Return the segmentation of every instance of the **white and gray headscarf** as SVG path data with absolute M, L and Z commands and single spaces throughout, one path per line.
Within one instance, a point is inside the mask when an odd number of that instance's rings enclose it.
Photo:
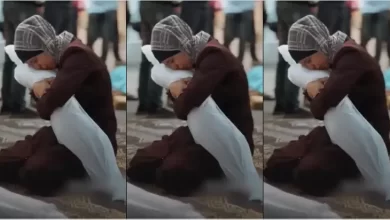
M 39 15 L 35 15 L 28 18 L 18 25 L 15 32 L 15 36 L 14 41 L 15 51 L 23 54 L 28 54 L 32 55 L 34 52 L 39 51 L 43 52 L 44 51 L 48 53 L 54 57 L 57 63 L 58 63 L 63 53 L 69 44 L 73 39 L 74 35 L 66 31 L 63 32 L 57 36 L 55 30 L 51 24 Z
M 330 35 L 328 28 L 319 20 L 315 16 L 311 15 L 307 15 L 294 23 L 291 27 L 289 31 L 288 38 L 288 46 L 290 53 L 296 61 L 300 61 L 300 60 L 314 51 L 316 52 L 319 51 L 323 53 L 327 56 L 330 63 L 332 63 L 335 55 L 341 48 L 348 37 L 344 32 L 338 31 L 334 34 Z
M 176 15 L 170 15 L 159 22 L 155 25 L 152 31 L 151 42 L 151 47 L 153 52 L 157 59 L 161 62 L 164 58 L 168 58 L 170 55 L 174 55 L 175 52 L 179 52 L 181 51 L 186 52 L 190 56 L 193 63 L 196 61 L 198 55 L 204 48 L 210 39 L 210 35 L 206 32 L 202 31 L 195 35 L 193 35 L 192 31 L 188 24 L 186 23 Z M 159 56 L 159 52 L 161 54 L 165 52 L 165 56 Z

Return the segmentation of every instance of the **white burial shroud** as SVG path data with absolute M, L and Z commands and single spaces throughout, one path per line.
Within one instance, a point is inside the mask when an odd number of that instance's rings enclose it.
M 51 125 L 58 141 L 66 147 L 80 159 L 90 178 L 92 186 L 97 190 L 102 191 L 111 195 L 113 200 L 117 200 L 126 201 L 126 181 L 122 175 L 117 165 L 116 158 L 110 141 L 108 137 L 102 130 L 89 116 L 80 105 L 76 99 L 72 96 L 62 107 L 56 109 L 52 114 L 50 118 Z M 15 53 L 13 45 L 9 45 L 4 48 L 10 58 L 16 65 L 14 76 L 19 83 L 27 88 L 31 89 L 34 83 L 48 78 L 55 77 L 54 71 L 46 71 L 36 70 L 21 62 Z
M 191 205 L 150 193 L 144 190 L 126 182 L 119 170 L 111 143 L 106 135 L 82 108 L 74 97 L 71 97 L 64 106 L 55 110 L 51 116 L 51 124 L 59 142 L 63 144 L 77 156 L 81 160 L 89 175 L 93 184 L 98 190 L 102 190 L 113 195 L 114 200 L 126 200 L 127 210 L 128 217 L 137 218 L 203 218 L 200 214 L 195 211 Z M 41 71 L 35 70 L 22 63 L 17 56 L 12 45 L 5 47 L 7 53 L 10 57 L 17 65 L 15 72 L 15 77 L 17 81 L 30 89 L 35 82 L 48 78 L 55 77 L 54 71 Z M 46 211 L 49 217 L 56 217 L 51 215 L 48 208 L 43 207 L 41 210 Z M 7 195 L 0 198 L 0 207 L 2 204 L 2 198 L 12 201 Z M 37 215 L 29 215 L 38 217 L 41 212 L 35 210 Z M 29 217 L 27 215 L 20 217 Z M 21 201 L 20 204 L 25 204 Z M 30 210 L 26 208 L 25 211 Z M 98 184 L 103 183 L 104 185 Z
M 0 219 L 18 219 L 16 218 L 24 219 L 29 219 L 33 218 L 38 219 L 63 219 L 68 218 L 60 212 L 54 204 L 45 203 L 45 202 L 18 194 L 12 192 L 0 187 Z
M 372 189 L 377 191 L 385 196 L 386 200 L 390 199 L 390 161 L 386 146 L 381 136 L 361 114 L 356 108 L 348 97 L 345 97 L 337 106 L 328 110 L 324 117 L 324 121 L 325 127 L 333 143 L 337 145 L 347 153 L 354 160 L 364 179 L 366 184 Z M 308 83 L 315 80 L 329 76 L 328 72 L 324 71 L 311 71 L 306 69 L 292 59 L 288 51 L 288 45 L 283 45 L 278 48 L 285 61 L 289 63 L 290 67 L 288 71 L 288 77 L 291 82 L 301 88 L 305 88 Z
M 216 158 L 225 174 L 231 187 L 248 195 L 250 200 L 262 200 L 263 196 L 263 182 L 258 174 L 254 165 L 248 142 L 244 136 L 228 118 L 224 114 L 219 108 L 212 98 L 208 97 L 200 107 L 191 110 L 187 117 L 187 123 L 195 142 L 201 145 L 211 154 Z M 151 78 L 159 85 L 166 89 L 173 82 L 185 78 L 192 77 L 191 71 L 174 71 L 161 64 L 156 60 L 151 51 L 150 45 L 145 45 L 141 49 L 149 61 L 154 65 L 151 72 Z
M 195 141 L 201 145 L 213 155 L 218 161 L 229 180 L 235 184 L 241 180 L 245 184 L 236 186 L 245 193 L 249 194 L 251 200 L 260 200 L 264 202 L 264 212 L 266 217 L 271 218 L 286 218 L 290 217 L 303 218 L 333 218 L 339 216 L 330 210 L 329 206 L 321 203 L 287 193 L 263 182 L 263 177 L 256 173 L 255 169 L 247 141 L 241 133 L 219 108 L 210 96 L 200 107 L 193 109 L 187 117 L 187 123 L 193 136 Z M 151 51 L 150 45 L 145 45 L 141 49 L 149 61 L 154 65 L 151 76 L 154 81 L 162 87 L 166 88 L 173 82 L 183 78 L 192 77 L 192 73 L 188 71 L 174 71 L 157 62 Z M 264 185 L 264 201 L 263 198 L 263 183 Z M 252 182 L 244 182 L 244 180 Z M 241 187 L 247 187 L 246 189 Z

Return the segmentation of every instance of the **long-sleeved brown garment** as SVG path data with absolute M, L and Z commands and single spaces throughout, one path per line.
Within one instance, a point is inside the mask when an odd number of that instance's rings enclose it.
M 55 109 L 62 106 L 74 95 L 80 104 L 86 112 L 108 136 L 116 153 L 117 144 L 115 136 L 117 128 L 117 124 L 114 109 L 112 103 L 112 94 L 110 77 L 106 66 L 96 54 L 79 40 L 74 40 L 64 52 L 59 63 L 57 75 L 50 88 L 37 102 L 37 110 L 41 118 L 48 120 Z M 0 151 L 0 181 L 13 182 L 18 182 L 34 193 L 45 195 L 50 195 L 56 192 L 65 184 L 67 180 L 75 178 L 81 178 L 85 176 L 85 171 L 79 159 L 64 146 L 59 144 L 51 127 L 44 127 L 32 136 L 27 136 L 25 140 L 18 141 L 12 146 L 6 149 Z
M 348 40 L 336 55 L 333 63 L 331 72 L 327 82 L 324 87 L 316 97 L 311 100 L 310 107 L 312 113 L 316 119 L 323 120 L 325 113 L 331 108 L 337 106 L 344 97 L 348 96 L 357 109 L 382 137 L 386 145 L 388 150 L 390 150 L 389 138 L 390 124 L 389 116 L 386 103 L 385 86 L 383 74 L 378 63 L 362 48 L 356 44 L 353 40 Z M 280 149 L 275 150 L 268 162 L 264 174 L 266 178 L 272 181 L 285 182 L 293 182 L 300 188 L 308 193 L 316 195 L 324 195 L 331 190 L 338 186 L 341 180 L 352 177 L 359 177 L 359 171 L 351 157 L 344 152 L 341 148 L 331 142 L 329 135 L 324 127 L 320 126 L 315 128 L 306 136 L 300 136 L 298 140 L 292 141 L 286 146 Z
M 243 133 L 247 140 L 252 152 L 254 147 L 252 134 L 254 125 L 249 103 L 248 84 L 245 71 L 239 60 L 227 49 L 221 45 L 215 40 L 211 40 L 199 55 L 195 64 L 195 72 L 191 81 L 183 92 L 174 102 L 174 111 L 179 119 L 186 120 L 188 114 L 192 109 L 201 105 L 207 97 L 211 95 L 219 107 L 238 129 Z M 188 195 L 198 188 L 204 179 L 221 177 L 223 175 L 218 163 L 202 146 L 196 144 L 187 126 L 182 126 L 177 129 L 169 136 L 164 136 L 161 141 L 156 141 L 146 148 L 138 150 L 131 162 L 127 174 L 131 180 L 152 183 L 156 184 L 168 192 L 177 195 Z

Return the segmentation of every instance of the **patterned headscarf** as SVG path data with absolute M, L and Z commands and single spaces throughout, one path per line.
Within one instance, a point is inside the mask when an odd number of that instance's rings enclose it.
M 57 36 L 55 30 L 51 24 L 39 15 L 35 15 L 28 18 L 18 25 L 15 32 L 15 36 L 14 41 L 15 51 L 24 51 L 28 52 L 33 51 L 44 51 L 48 53 L 53 56 L 58 63 L 64 51 L 72 40 L 74 35 L 66 31 L 63 32 Z
M 341 48 L 348 37 L 345 33 L 339 31 L 332 35 L 330 35 L 328 28 L 320 21 L 316 17 L 312 15 L 307 15 L 294 23 L 291 27 L 289 31 L 288 38 L 288 47 L 290 51 L 300 51 L 304 52 L 313 51 L 319 51 L 323 53 L 327 56 L 330 63 L 332 63 L 335 55 Z
M 159 22 L 155 25 L 152 31 L 151 43 L 152 51 L 182 51 L 187 53 L 191 58 L 194 63 L 198 55 L 205 47 L 210 37 L 208 33 L 202 31 L 195 35 L 193 35 L 191 28 L 181 19 L 175 15 L 170 15 Z

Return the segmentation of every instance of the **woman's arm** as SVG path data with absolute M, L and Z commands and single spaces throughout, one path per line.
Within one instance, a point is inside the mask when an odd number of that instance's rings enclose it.
M 95 68 L 99 68 L 95 65 L 91 65 L 92 62 L 87 61 L 89 58 L 85 51 L 80 48 L 74 47 L 65 52 L 63 59 L 65 60 L 63 64 L 52 83 L 50 87 L 47 91 L 37 102 L 37 109 L 38 113 L 42 119 L 49 120 L 51 115 L 56 108 L 61 107 L 76 93 L 81 86 L 84 81 Z
M 206 100 L 206 98 L 212 94 L 216 86 L 223 80 L 227 73 L 232 70 L 227 69 L 230 67 L 224 56 L 219 49 L 215 48 L 206 48 L 207 51 L 201 53 L 207 53 L 200 63 L 199 68 L 195 70 L 195 74 L 184 90 L 182 94 L 175 99 L 174 105 L 174 109 L 175 113 L 179 119 L 186 120 L 188 114 L 193 108 L 198 107 Z
M 323 120 L 325 114 L 330 108 L 335 107 L 339 104 L 342 99 L 348 95 L 352 88 L 356 83 L 361 76 L 368 68 L 364 59 L 360 52 L 353 48 L 345 48 L 338 53 L 343 53 L 336 56 L 343 56 L 336 62 L 334 67 L 324 87 L 316 97 L 312 99 L 310 107 L 311 111 L 313 115 L 316 119 Z

